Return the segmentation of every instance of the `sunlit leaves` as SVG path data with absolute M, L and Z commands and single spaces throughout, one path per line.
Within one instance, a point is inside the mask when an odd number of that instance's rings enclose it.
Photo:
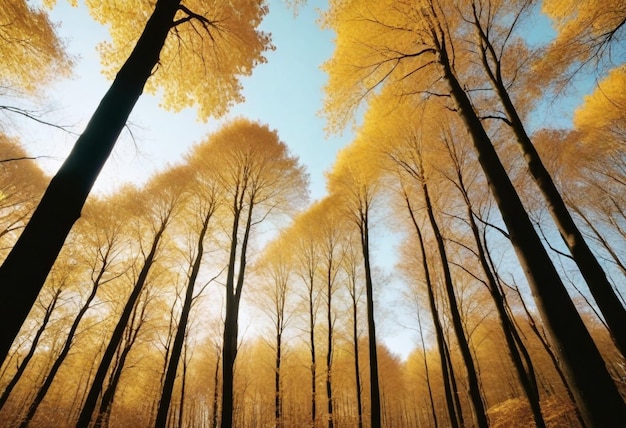
M 46 12 L 33 6 L 24 0 L 0 0 L 0 55 L 2 62 L 0 69 L 0 88 L 22 91 L 28 94 L 33 95 L 59 76 L 68 76 L 71 70 L 72 62 L 65 52 L 62 41 L 57 37 L 55 25 L 50 21 Z
M 223 116 L 234 103 L 242 101 L 240 77 L 250 75 L 255 65 L 265 62 L 264 51 L 272 48 L 269 35 L 256 29 L 268 10 L 265 2 L 254 0 L 216 1 L 209 2 L 193 0 L 183 2 L 160 56 L 160 62 L 147 84 L 147 91 L 161 94 L 163 107 L 176 111 L 197 105 L 199 118 L 206 121 L 209 116 Z M 111 41 L 102 43 L 99 48 L 106 75 L 112 78 L 129 55 L 155 6 L 154 2 L 148 1 L 129 2 L 123 1 L 106 1 L 88 0 L 87 4 L 94 19 L 110 28 Z

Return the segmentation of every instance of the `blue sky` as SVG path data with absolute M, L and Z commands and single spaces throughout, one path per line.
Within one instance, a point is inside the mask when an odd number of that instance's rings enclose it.
M 276 50 L 267 54 L 268 62 L 257 67 L 252 76 L 243 80 L 245 103 L 235 106 L 227 117 L 218 121 L 212 120 L 205 124 L 197 121 L 195 111 L 191 108 L 177 114 L 158 108 L 158 97 L 143 94 L 130 118 L 130 127 L 135 141 L 124 131 L 111 158 L 103 170 L 94 188 L 95 192 L 110 193 L 126 182 L 142 183 L 153 173 L 180 160 L 190 147 L 218 128 L 219 124 L 235 116 L 242 116 L 265 123 L 278 131 L 281 138 L 306 166 L 311 176 L 311 193 L 313 198 L 323 197 L 325 185 L 323 173 L 332 165 L 336 152 L 350 141 L 351 136 L 348 131 L 342 136 L 325 137 L 324 122 L 317 114 L 322 106 L 322 87 L 326 78 L 319 66 L 333 54 L 332 32 L 321 30 L 316 22 L 326 2 L 321 0 L 310 1 L 300 9 L 297 15 L 280 0 L 271 0 L 269 13 L 262 24 L 262 29 L 271 33 Z M 66 43 L 69 52 L 77 58 L 73 78 L 56 83 L 48 94 L 53 111 L 48 116 L 51 121 L 72 125 L 75 132 L 79 133 L 109 86 L 109 82 L 101 75 L 96 44 L 108 37 L 106 28 L 92 21 L 84 4 L 74 9 L 61 0 L 51 13 L 51 19 L 59 24 L 59 33 Z M 50 156 L 42 162 L 47 173 L 53 174 L 71 149 L 76 137 L 42 127 L 35 127 L 20 135 L 30 154 Z

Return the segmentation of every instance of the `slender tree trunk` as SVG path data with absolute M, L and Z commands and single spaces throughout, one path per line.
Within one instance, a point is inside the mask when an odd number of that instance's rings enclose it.
M 537 388 L 532 362 L 529 358 L 525 360 L 527 366 L 525 367 L 518 346 L 523 348 L 524 344 L 514 338 L 517 336 L 516 327 L 510 318 L 504 301 L 504 297 L 489 264 L 481 239 L 479 230 L 475 220 L 471 202 L 464 182 L 461 167 L 451 146 L 452 142 L 446 142 L 451 156 L 455 165 L 457 180 L 456 184 L 464 199 L 468 221 L 476 246 L 477 256 L 486 279 L 486 284 L 497 310 L 499 320 L 508 348 L 508 352 L 515 368 L 517 376 L 531 408 L 535 425 L 539 428 L 544 428 L 546 425 L 541 412 L 539 392 Z
M 316 424 L 316 366 L 315 333 L 314 335 L 315 323 L 315 304 L 313 296 L 314 292 L 314 286 L 313 277 L 311 277 L 309 292 L 309 334 L 311 357 L 311 427 L 314 428 Z
M 334 424 L 333 415 L 333 399 L 331 378 L 332 376 L 332 365 L 333 343 L 333 330 L 332 307 L 333 282 L 332 277 L 332 271 L 333 265 L 332 254 L 329 254 L 327 274 L 327 342 L 326 365 L 326 377 L 325 381 L 327 405 L 327 424 L 328 428 L 333 428 Z
M 626 425 L 626 407 L 606 367 L 598 350 L 575 307 L 538 236 L 498 156 L 471 103 L 452 70 L 444 46 L 438 46 L 439 59 L 453 99 L 472 139 L 482 168 L 488 180 L 490 189 L 499 208 L 509 233 L 510 238 L 553 342 L 558 353 L 559 359 L 587 425 L 602 427 L 607 426 Z
M 185 396 L 186 392 L 186 386 L 188 366 L 188 358 L 187 360 L 188 346 L 187 341 L 185 341 L 184 349 L 183 354 L 183 369 L 182 371 L 180 404 L 178 414 L 178 428 L 182 428 L 184 424 Z
M 417 309 L 417 318 L 421 344 L 422 350 L 422 356 L 424 360 L 424 366 L 427 389 L 428 389 L 430 409 L 433 420 L 433 427 L 438 428 L 438 421 L 435 406 L 432 389 L 431 383 L 425 343 L 422 327 L 419 306 Z
M 239 217 L 241 210 L 236 211 L 233 226 L 230 259 L 227 276 L 226 297 L 226 310 L 223 343 L 223 355 L 222 368 L 223 376 L 222 411 L 221 428 L 229 428 L 233 427 L 234 395 L 234 365 L 237 354 L 238 336 L 238 319 L 239 307 L 244 280 L 246 264 L 246 253 L 252 221 L 253 204 L 250 200 L 244 234 L 242 241 L 237 281 L 234 285 L 234 275 Z
M 203 220 L 202 228 L 198 236 L 196 255 L 189 277 L 184 301 L 173 344 L 164 382 L 156 418 L 155 428 L 165 428 L 176 376 L 185 338 L 189 316 L 192 305 L 194 288 L 199 272 L 204 252 L 204 240 L 213 211 L 209 211 Z
M 451 361 L 448 365 L 447 347 L 435 299 L 433 285 L 431 281 L 430 270 L 428 263 L 423 236 L 414 214 L 408 194 L 404 190 L 404 199 L 417 235 L 427 291 L 429 306 L 434 325 L 440 360 L 444 390 L 450 424 L 451 428 L 459 428 L 460 425 L 455 407 L 455 397 L 453 397 L 451 378 L 453 375 L 449 370 L 451 367 Z
M 508 123 L 512 128 L 531 175 L 543 196 L 547 204 L 548 209 L 561 235 L 590 290 L 608 326 L 612 338 L 622 355 L 626 356 L 626 310 L 620 301 L 600 264 L 588 245 L 572 217 L 552 178 L 543 163 L 524 127 L 506 87 L 502 79 L 500 62 L 488 37 L 484 32 L 476 17 L 476 27 L 482 42 L 482 58 L 483 66 L 504 108 L 508 119 Z M 495 71 L 489 65 L 489 57 L 495 62 Z
M 219 397 L 219 380 L 220 364 L 222 352 L 217 346 L 216 359 L 216 365 L 214 373 L 214 387 L 212 413 L 211 428 L 217 428 L 218 424 Z
M 71 326 L 66 340 L 59 354 L 52 365 L 42 385 L 39 389 L 28 410 L 22 422 L 22 426 L 26 427 L 30 422 L 36 413 L 39 406 L 43 401 L 58 372 L 69 353 L 71 349 L 76 332 L 80 323 L 90 306 L 96 295 L 106 268 L 104 263 L 92 285 L 91 292 L 77 314 Z
M 369 355 L 370 383 L 371 428 L 379 428 L 381 425 L 381 411 L 380 392 L 378 372 L 377 346 L 375 326 L 373 290 L 373 283 L 371 275 L 371 271 L 369 253 L 369 238 L 368 207 L 360 211 L 360 218 L 359 227 L 360 231 L 364 266 L 366 293 Z
M 353 289 L 351 293 L 353 318 L 353 347 L 355 358 L 355 382 L 357 405 L 358 428 L 363 428 L 362 390 L 360 370 L 358 326 L 358 308 L 356 294 L 356 279 L 354 279 L 354 283 L 352 285 Z
M 52 313 L 58 301 L 58 299 L 63 287 L 59 287 L 55 292 L 52 299 L 46 308 L 44 317 L 31 343 L 30 349 L 18 366 L 17 370 L 5 388 L 0 398 L 0 410 L 5 405 L 12 391 L 17 384 L 35 353 L 39 341 L 50 319 Z
M 130 322 L 128 326 L 124 345 L 121 347 L 121 351 L 116 362 L 108 384 L 103 393 L 95 421 L 94 428 L 107 428 L 115 396 L 125 365 L 128 356 L 137 338 L 145 319 L 145 314 L 147 302 L 144 302 L 141 309 L 141 312 L 137 318 L 138 305 L 134 307 Z M 137 326 L 135 327 L 135 320 L 137 320 Z
M 430 224 L 437 244 L 437 248 L 444 275 L 444 281 L 453 328 L 458 345 L 466 368 L 469 392 L 474 412 L 474 419 L 477 426 L 483 428 L 489 427 L 486 412 L 480 390 L 477 373 L 467 338 L 466 338 L 464 329 L 456 298 L 443 237 L 435 218 L 426 181 L 423 177 L 421 184 L 425 203 Z
M 57 257 L 72 226 L 79 217 L 85 201 L 101 169 L 111 153 L 116 141 L 158 60 L 181 0 L 157 0 L 154 11 L 136 45 L 94 113 L 85 130 L 79 138 L 70 154 L 50 183 L 43 197 L 17 242 L 0 268 L 0 361 L 4 361 L 11 346 L 38 295 L 53 264 Z
M 282 352 L 282 334 L 281 329 L 277 327 L 276 341 L 277 343 L 275 359 L 275 428 L 282 428 L 282 410 L 281 387 L 281 374 Z
M 150 251 L 139 274 L 138 278 L 131 294 L 125 306 L 107 347 L 101 361 L 84 404 L 77 423 L 76 428 L 88 427 L 97 404 L 98 398 L 102 390 L 104 381 L 112 360 L 124 335 L 124 331 L 127 325 L 136 304 L 142 291 L 157 252 L 158 245 L 163 234 L 167 226 L 170 216 L 162 221 L 159 229 L 154 237 Z

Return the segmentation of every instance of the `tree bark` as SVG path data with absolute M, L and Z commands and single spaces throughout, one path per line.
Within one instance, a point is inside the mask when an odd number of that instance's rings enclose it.
M 199 272 L 204 252 L 204 239 L 208 228 L 209 222 L 213 212 L 209 211 L 203 220 L 202 228 L 199 234 L 197 244 L 197 252 L 189 277 L 182 309 L 174 340 L 163 386 L 155 423 L 155 428 L 165 428 L 167 423 L 167 416 L 169 409 L 179 363 L 183 348 L 189 316 L 192 305 L 194 288 Z
M 371 275 L 371 271 L 369 253 L 369 235 L 368 212 L 369 207 L 365 206 L 359 213 L 360 217 L 359 225 L 364 265 L 366 292 L 368 338 L 370 385 L 371 428 L 379 428 L 381 425 L 381 411 L 380 392 L 378 372 L 377 346 L 375 326 L 373 290 L 373 283 Z
M 600 264 L 588 245 L 579 229 L 575 223 L 549 172 L 545 167 L 530 138 L 526 132 L 525 128 L 502 79 L 500 62 L 488 37 L 484 32 L 476 17 L 476 24 L 482 43 L 482 58 L 483 66 L 503 106 L 508 119 L 508 123 L 516 136 L 518 145 L 525 159 L 529 172 L 547 203 L 547 207 L 563 239 L 588 286 L 609 328 L 610 335 L 623 356 L 626 356 L 626 310 L 620 301 Z M 491 57 L 495 64 L 495 71 L 491 67 L 487 59 Z
M 76 143 L 70 154 L 50 183 L 43 197 L 17 242 L 0 268 L 0 361 L 4 361 L 11 345 L 35 301 L 53 264 L 57 257 L 72 226 L 79 217 L 85 201 L 98 175 L 113 149 L 114 145 L 156 64 L 181 0 L 158 0 L 155 9 L 136 45 L 94 113 L 85 130 Z
M 488 180 L 490 189 L 499 208 L 509 233 L 510 238 L 534 296 L 540 312 L 548 330 L 561 364 L 586 424 L 592 427 L 626 425 L 626 408 L 597 348 L 577 311 L 529 218 L 497 154 L 470 101 L 452 70 L 445 47 L 442 43 L 438 48 L 440 64 L 443 68 L 443 76 L 450 86 L 450 93 L 466 126 L 478 155 L 479 162 Z
M 97 404 L 98 398 L 102 390 L 107 371 L 123 337 L 124 331 L 145 284 L 149 272 L 154 260 L 160 240 L 168 224 L 169 218 L 162 221 L 159 229 L 154 237 L 150 251 L 139 274 L 137 281 L 114 330 L 111 338 L 103 356 L 76 424 L 76 428 L 88 427 Z
M 51 301 L 48 305 L 45 311 L 44 317 L 32 341 L 28 352 L 19 365 L 16 372 L 8 383 L 0 397 L 0 411 L 6 403 L 12 391 L 17 384 L 35 353 L 39 341 L 49 321 L 53 311 L 58 301 L 58 298 L 63 288 L 59 287 L 56 291 Z

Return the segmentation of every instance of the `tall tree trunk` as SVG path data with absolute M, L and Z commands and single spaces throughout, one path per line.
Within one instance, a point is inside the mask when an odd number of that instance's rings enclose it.
M 145 314 L 147 301 L 144 301 L 141 308 L 141 312 L 137 318 L 138 304 L 134 307 L 130 322 L 126 330 L 126 338 L 114 366 L 109 383 L 103 392 L 95 423 L 93 428 L 104 428 L 108 427 L 108 423 L 114 401 L 115 396 L 125 365 L 128 356 L 137 338 L 145 319 Z M 136 320 L 137 324 L 135 328 Z
M 276 345 L 275 366 L 275 427 L 278 428 L 282 428 L 282 408 L 281 385 L 281 374 L 282 352 L 282 333 L 281 329 L 277 326 L 276 339 L 277 347 Z M 277 323 L 280 324 L 280 321 Z
M 88 427 L 97 404 L 98 398 L 102 390 L 104 381 L 112 360 L 124 335 L 124 331 L 127 325 L 136 304 L 142 291 L 155 258 L 160 240 L 167 226 L 170 216 L 162 221 L 159 229 L 153 239 L 150 251 L 144 262 L 144 263 L 132 292 L 128 299 L 103 356 L 76 424 L 76 428 Z
M 438 47 L 439 59 L 444 71 L 443 76 L 450 86 L 450 93 L 466 126 L 478 155 L 479 162 L 488 180 L 489 186 L 507 227 L 510 238 L 534 296 L 540 312 L 548 330 L 561 364 L 587 425 L 600 427 L 626 424 L 626 407 L 606 367 L 598 350 L 575 307 L 538 236 L 497 154 L 470 101 L 453 72 L 444 45 Z
M 453 284 L 446 250 L 443 237 L 435 217 L 425 177 L 422 177 L 421 184 L 424 199 L 430 224 L 437 244 L 437 248 L 444 276 L 444 282 L 454 333 L 466 368 L 468 385 L 470 398 L 472 404 L 475 424 L 479 427 L 484 428 L 488 427 L 488 422 L 486 412 L 482 398 L 476 369 L 467 338 L 466 339 L 463 323 L 457 302 Z M 421 157 L 419 161 L 421 164 Z
M 314 284 L 313 277 L 310 278 L 309 299 L 309 335 L 311 358 L 311 365 L 310 369 L 311 373 L 311 427 L 314 428 L 316 425 L 316 415 L 317 411 L 316 406 L 316 361 L 315 338 L 314 330 L 315 328 L 315 315 L 314 288 Z
M 28 352 L 20 363 L 15 373 L 5 388 L 0 398 L 0 410 L 5 405 L 12 391 L 17 384 L 35 353 L 39 341 L 50 319 L 52 313 L 58 301 L 58 299 L 63 287 L 59 287 L 55 292 L 52 299 L 46 308 L 43 320 L 32 341 Z
M 94 113 L 85 130 L 76 143 L 70 154 L 50 183 L 42 199 L 20 237 L 0 268 L 0 361 L 4 361 L 12 344 L 37 297 L 53 264 L 57 257 L 72 226 L 79 217 L 85 201 L 100 171 L 111 153 L 116 141 L 158 60 L 175 15 L 179 8 L 180 0 L 157 0 L 154 11 L 136 45 Z
M 199 272 L 204 252 L 204 240 L 213 211 L 209 211 L 203 220 L 202 227 L 198 237 L 196 255 L 189 277 L 184 300 L 171 352 L 171 356 L 168 363 L 155 423 L 155 428 L 165 428 L 176 376 L 186 334 L 188 321 L 192 305 L 194 288 Z
M 226 310 L 223 343 L 223 353 L 222 370 L 223 376 L 222 411 L 221 428 L 231 428 L 233 424 L 234 398 L 234 365 L 237 354 L 238 336 L 238 319 L 239 307 L 244 280 L 246 264 L 246 253 L 252 222 L 253 203 L 250 201 L 241 249 L 238 274 L 236 285 L 234 281 L 234 276 L 239 219 L 240 209 L 236 213 L 233 223 L 231 246 L 226 288 Z
M 517 333 L 515 325 L 509 317 L 501 288 L 498 284 L 495 276 L 492 271 L 481 240 L 480 232 L 476 223 L 472 205 L 464 181 L 460 163 L 454 150 L 452 141 L 445 142 L 455 166 L 455 171 L 457 180 L 456 185 L 461 193 L 466 206 L 467 219 L 476 245 L 476 254 L 486 279 L 485 283 L 496 307 L 500 324 L 508 347 L 508 352 L 515 368 L 517 376 L 531 408 L 535 425 L 539 428 L 544 428 L 546 425 L 541 412 L 539 392 L 537 388 L 532 361 L 527 357 L 523 362 L 519 347 L 524 347 Z
M 357 404 L 357 408 L 358 428 L 362 428 L 363 426 L 362 390 L 360 368 L 358 332 L 358 309 L 356 293 L 356 278 L 353 278 L 354 283 L 352 285 L 353 289 L 350 294 L 352 299 L 353 325 L 353 329 L 352 333 L 353 339 L 353 348 L 355 359 L 354 365 L 355 369 L 355 384 Z
M 217 345 L 216 347 L 216 365 L 214 373 L 214 383 L 213 400 L 212 411 L 211 428 L 217 428 L 218 424 L 219 396 L 219 380 L 220 366 L 222 351 Z
M 449 370 L 452 361 L 448 364 L 449 359 L 446 351 L 447 345 L 436 304 L 433 285 L 431 281 L 430 269 L 428 263 L 423 236 L 420 228 L 418 224 L 408 195 L 405 189 L 403 189 L 403 196 L 413 225 L 417 235 L 427 291 L 429 306 L 433 322 L 440 360 L 446 404 L 451 428 L 458 428 L 463 424 L 459 422 L 457 411 L 455 407 L 455 398 L 453 394 L 451 379 L 453 375 Z
M 379 428 L 381 425 L 381 411 L 380 392 L 378 372 L 377 346 L 375 326 L 373 290 L 373 283 L 371 275 L 369 242 L 368 205 L 364 209 L 360 210 L 360 218 L 359 227 L 360 231 L 364 266 L 366 293 L 369 359 L 370 383 L 371 426 L 371 428 Z
M 327 342 L 326 365 L 326 377 L 325 381 L 327 405 L 327 424 L 328 428 L 333 428 L 334 424 L 333 415 L 333 404 L 332 385 L 331 381 L 332 375 L 333 334 L 332 303 L 333 286 L 332 273 L 333 262 L 331 253 L 328 258 L 327 281 L 327 330 Z
M 26 427 L 30 422 L 36 413 L 39 406 L 43 401 L 58 372 L 69 353 L 71 349 L 76 332 L 80 323 L 90 306 L 96 295 L 107 266 L 104 262 L 97 276 L 93 282 L 91 292 L 77 314 L 71 326 L 66 340 L 59 354 L 48 372 L 42 385 L 39 389 L 28 410 L 22 422 L 22 426 Z
M 475 16 L 477 29 L 481 40 L 482 60 L 483 66 L 503 106 L 507 116 L 508 122 L 514 133 L 531 175 L 547 203 L 547 207 L 561 235 L 590 290 L 608 326 L 612 339 L 624 357 L 626 356 L 626 310 L 620 301 L 600 264 L 588 245 L 572 217 L 551 176 L 545 167 L 531 140 L 526 131 L 522 121 L 511 99 L 501 74 L 501 64 L 488 36 L 484 31 L 476 15 Z M 489 62 L 490 57 L 495 63 L 495 71 L 491 66 Z
M 417 317 L 420 339 L 422 351 L 422 356 L 424 360 L 424 365 L 426 384 L 428 390 L 430 409 L 433 420 L 433 427 L 438 428 L 438 422 L 433 395 L 429 367 L 427 359 L 426 347 L 422 327 L 419 306 L 417 309 Z

